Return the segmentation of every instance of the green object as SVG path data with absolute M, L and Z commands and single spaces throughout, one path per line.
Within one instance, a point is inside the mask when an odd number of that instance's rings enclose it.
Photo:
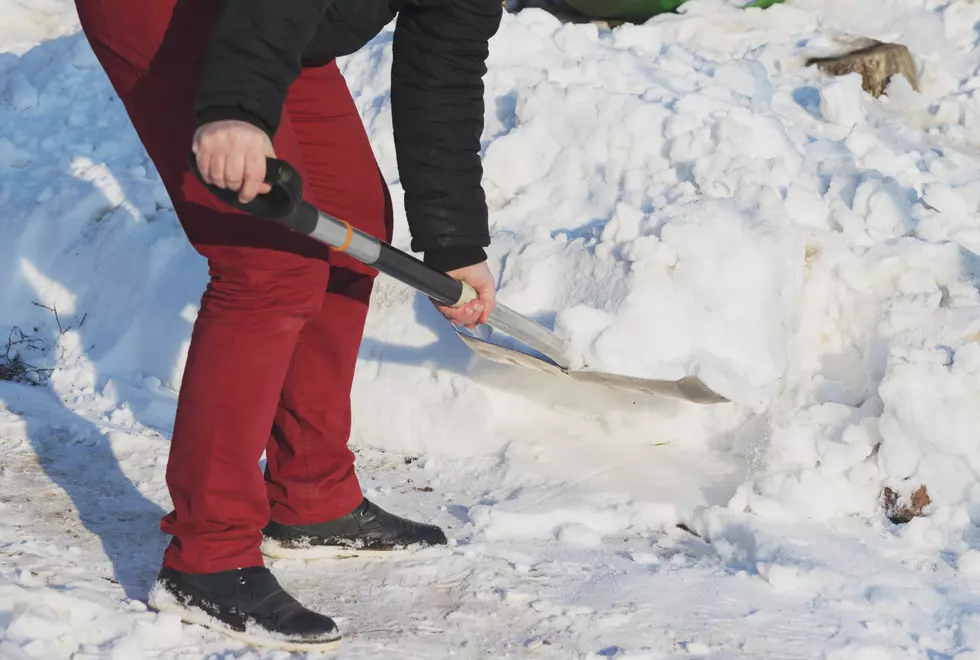
M 591 19 L 607 19 L 638 22 L 642 22 L 656 15 L 674 11 L 688 0 L 565 0 L 568 5 L 578 12 Z M 755 0 L 745 6 L 764 8 L 783 2 L 785 0 Z

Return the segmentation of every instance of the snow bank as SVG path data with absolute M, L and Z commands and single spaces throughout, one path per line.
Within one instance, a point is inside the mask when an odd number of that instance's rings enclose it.
M 689 4 L 683 14 L 611 31 L 563 24 L 539 9 L 507 17 L 493 44 L 487 83 L 486 174 L 501 300 L 556 327 L 594 368 L 650 378 L 676 378 L 694 372 L 735 401 L 737 412 L 684 408 L 712 434 L 727 434 L 756 462 L 750 478 L 732 504 L 765 515 L 874 515 L 881 486 L 931 486 L 936 507 L 980 505 L 970 487 L 980 458 L 969 438 L 976 425 L 980 258 L 978 159 L 957 142 L 978 123 L 970 85 L 948 90 L 926 80 L 922 95 L 895 82 L 896 98 L 870 99 L 855 76 L 829 80 L 800 61 L 833 45 L 836 26 L 855 23 L 836 3 L 799 3 L 753 12 L 706 0 Z M 55 382 L 64 395 L 100 394 L 103 408 L 125 406 L 166 423 L 169 409 L 146 410 L 141 391 L 177 387 L 205 267 L 183 240 L 165 193 L 81 36 L 77 35 L 46 42 L 20 58 L 2 59 L 6 82 L 0 118 L 9 129 L 0 142 L 5 168 L 1 326 L 35 327 L 59 348 Z M 465 379 L 468 357 L 455 346 L 438 353 L 448 336 L 406 291 L 381 285 L 357 388 L 360 401 L 394 397 L 408 385 L 426 407 L 443 407 L 447 427 L 484 422 L 497 429 L 495 397 Z M 398 193 L 386 99 L 389 44 L 381 40 L 343 63 L 385 169 Z M 390 418 L 364 421 L 360 437 L 391 448 L 470 454 L 455 431 L 440 432 L 424 417 L 406 427 L 397 402 Z M 959 69 L 971 61 L 972 34 L 956 30 L 963 13 L 937 14 L 906 1 L 929 34 L 915 39 L 927 75 L 938 55 L 956 51 Z M 410 358 L 392 367 L 387 337 L 393 323 Z M 883 11 L 884 23 L 864 26 L 871 36 L 908 24 Z M 63 329 L 36 302 L 58 310 Z M 407 240 L 403 218 L 399 217 L 398 244 Z M 406 325 L 404 311 L 413 307 L 417 322 Z
M 510 31 L 532 47 L 494 49 L 489 80 L 500 124 L 490 123 L 486 162 L 497 231 L 507 236 L 501 295 L 527 313 L 556 316 L 556 325 L 595 367 L 647 377 L 675 377 L 694 372 L 757 415 L 739 430 L 737 448 L 753 462 L 751 476 L 729 506 L 765 516 L 835 518 L 852 514 L 880 516 L 879 496 L 884 485 L 906 495 L 925 483 L 933 496 L 935 519 L 964 522 L 977 497 L 977 331 L 980 326 L 980 227 L 977 223 L 978 160 L 966 140 L 978 123 L 969 83 L 959 90 L 938 84 L 943 72 L 975 72 L 974 34 L 959 29 L 962 20 L 980 18 L 975 5 L 956 5 L 939 14 L 907 1 L 898 15 L 879 2 L 854 14 L 850 5 L 814 1 L 754 13 L 729 10 L 716 3 L 692 3 L 687 14 L 602 34 L 593 28 L 562 26 L 544 13 L 526 12 Z M 876 101 L 863 93 L 857 76 L 829 79 L 800 66 L 803 59 L 833 46 L 836 26 L 883 39 L 907 35 L 923 71 L 922 95 L 894 80 L 892 97 Z
M 34 47 L 38 42 L 75 32 L 77 28 L 77 19 L 74 12 L 74 4 L 69 0 L 0 0 L 0 52 L 20 54 Z
M 926 516 L 894 532 L 910 548 L 951 552 L 966 573 L 975 574 L 980 508 L 980 155 L 979 53 L 974 46 L 980 4 L 893 0 L 799 0 L 764 11 L 736 9 L 719 0 L 692 0 L 680 14 L 610 31 L 591 25 L 564 25 L 540 10 L 507 16 L 492 45 L 486 91 L 485 167 L 494 241 L 490 252 L 503 302 L 554 327 L 597 369 L 661 379 L 696 373 L 735 403 L 703 407 L 579 389 L 474 361 L 427 303 L 391 282 L 379 282 L 354 389 L 355 445 L 418 457 L 411 473 L 454 484 L 492 484 L 460 514 L 479 542 L 542 542 L 590 551 L 623 534 L 656 534 L 685 519 L 729 566 L 745 565 L 775 590 L 854 595 L 832 575 L 848 562 L 788 561 L 792 547 L 750 525 L 811 519 L 841 530 L 855 517 L 878 531 L 886 526 L 879 499 L 885 486 L 906 497 L 923 484 L 932 498 Z M 62 3 L 30 33 L 7 39 L 6 28 L 49 6 L 9 0 L 0 4 L 0 38 L 13 54 L 0 55 L 0 339 L 15 326 L 42 339 L 49 349 L 24 355 L 39 367 L 51 367 L 54 390 L 77 413 L 123 430 L 142 424 L 169 433 L 185 352 L 207 270 L 183 238 L 162 186 L 83 39 L 75 33 L 26 50 L 18 40 L 54 37 L 69 21 Z M 863 94 L 856 76 L 831 79 L 802 63 L 833 48 L 845 31 L 909 44 L 921 73 L 919 93 L 900 78 L 880 101 Z M 395 244 L 407 246 L 387 103 L 390 42 L 384 37 L 342 63 L 398 207 Z M 47 615 L 36 598 L 4 582 L 2 589 L 27 603 L 6 625 L 28 631 Z M 910 649 L 844 639 L 831 657 L 899 657 Z M 653 571 L 658 562 L 638 551 L 632 563 Z
M 882 5 L 846 18 L 835 3 L 790 4 L 764 12 L 743 12 L 708 2 L 691 4 L 687 14 L 609 32 L 561 25 L 543 12 L 526 12 L 509 32 L 531 46 L 494 49 L 489 80 L 500 124 L 490 123 L 486 162 L 496 230 L 508 237 L 500 294 L 525 312 L 549 317 L 594 367 L 641 376 L 671 378 L 694 372 L 757 416 L 738 430 L 737 449 L 753 461 L 751 475 L 729 506 L 766 516 L 829 519 L 854 514 L 880 516 L 879 497 L 884 484 L 905 495 L 925 483 L 933 496 L 933 509 L 969 510 L 978 476 L 976 346 L 980 317 L 980 227 L 976 221 L 977 159 L 960 140 L 977 124 L 970 93 L 936 86 L 938 58 L 955 51 L 954 69 L 976 68 L 972 34 L 957 30 L 964 8 L 936 14 L 908 1 L 901 19 Z M 877 37 L 921 19 L 915 43 L 926 73 L 922 95 L 895 80 L 892 97 L 877 101 L 863 93 L 857 75 L 829 80 L 800 62 L 834 43 L 834 23 Z M 866 22 L 878 10 L 886 24 Z
M 0 59 L 0 71 L 6 83 L 0 104 L 0 165 L 5 173 L 0 188 L 4 216 L 0 228 L 0 327 L 4 340 L 13 325 L 44 340 L 53 349 L 47 356 L 24 356 L 41 367 L 58 366 L 54 381 L 65 398 L 91 394 L 106 395 L 95 408 L 111 410 L 147 388 L 178 386 L 206 266 L 182 236 L 168 196 L 83 36 L 77 34 L 43 43 L 19 58 Z M 166 429 L 172 421 L 172 410 L 146 412 Z

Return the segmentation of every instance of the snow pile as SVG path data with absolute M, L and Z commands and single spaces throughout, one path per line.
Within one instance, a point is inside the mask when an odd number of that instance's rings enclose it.
M 441 638 L 418 651 L 429 658 L 472 641 L 474 622 L 498 621 L 505 632 L 487 642 L 500 656 L 521 644 L 549 657 L 670 657 L 727 652 L 756 657 L 826 648 L 826 657 L 915 657 L 972 652 L 980 627 L 970 609 L 977 575 L 980 514 L 980 140 L 980 54 L 974 47 L 980 4 L 918 0 L 798 0 L 763 11 L 736 9 L 721 0 L 692 0 L 681 13 L 609 31 L 593 25 L 564 25 L 538 9 L 507 16 L 492 44 L 486 92 L 485 166 L 493 235 L 491 254 L 503 302 L 557 329 L 593 368 L 654 379 L 697 374 L 735 403 L 704 407 L 590 389 L 475 361 L 426 301 L 391 281 L 379 280 L 354 388 L 354 445 L 369 462 L 362 470 L 369 496 L 415 506 L 448 527 L 460 546 L 402 567 L 367 570 L 384 588 L 358 610 L 361 571 L 326 567 L 361 633 L 354 657 L 379 657 L 395 627 Z M 163 473 L 178 384 L 207 267 L 185 241 L 160 182 L 83 38 L 78 33 L 27 46 L 74 26 L 71 3 L 0 0 L 0 116 L 0 341 L 17 327 L 25 359 L 57 394 L 0 383 L 0 451 L 15 477 L 0 486 L 0 551 L 18 570 L 0 566 L 0 597 L 17 605 L 0 613 L 0 652 L 51 657 L 114 647 L 120 658 L 201 640 L 138 608 L 163 542 L 156 521 L 168 506 Z M 909 44 L 919 68 L 920 92 L 898 78 L 882 100 L 865 95 L 856 76 L 829 79 L 803 62 L 838 48 L 845 32 Z M 396 245 L 407 246 L 387 103 L 390 39 L 385 35 L 342 63 L 396 202 Z M 928 513 L 890 536 L 879 498 L 886 486 L 905 499 L 923 484 L 929 491 Z M 309 570 L 276 566 L 312 599 L 334 609 Z M 118 507 L 91 491 L 96 475 L 124 508 L 117 525 L 104 516 Z M 807 630 L 773 630 L 774 616 L 816 617 Z M 81 521 L 74 550 L 66 552 L 63 521 Z M 29 511 L 7 502 L 45 488 Z M 72 630 L 54 638 L 40 628 L 66 620 Z M 704 613 L 699 593 L 719 594 L 717 609 Z M 709 546 L 675 528 L 680 521 L 711 542 Z
M 20 54 L 34 47 L 39 42 L 77 31 L 77 19 L 74 14 L 73 4 L 64 0 L 0 0 L 0 52 Z
M 977 280 L 980 231 L 973 219 L 980 199 L 976 157 L 955 145 L 978 120 L 968 83 L 961 91 L 942 88 L 933 51 L 923 50 L 923 95 L 896 80 L 894 97 L 875 101 L 862 92 L 856 75 L 831 80 L 799 64 L 808 54 L 825 52 L 834 42 L 837 4 L 779 5 L 763 13 L 707 1 L 690 3 L 683 14 L 604 32 L 593 25 L 564 25 L 539 9 L 507 17 L 493 45 L 487 81 L 486 185 L 490 199 L 502 301 L 555 327 L 593 368 L 649 378 L 678 378 L 693 372 L 741 406 L 735 411 L 683 409 L 709 435 L 727 434 L 755 460 L 754 473 L 732 505 L 763 512 L 831 517 L 858 512 L 873 516 L 882 484 L 933 482 L 947 469 L 961 476 L 934 489 L 938 506 L 973 503 L 966 486 L 980 457 L 969 442 L 976 385 Z M 145 389 L 177 388 L 204 267 L 181 237 L 168 200 L 83 39 L 77 36 L 45 43 L 18 59 L 5 59 L 4 124 L 19 127 L 0 141 L 5 177 L 3 326 L 41 327 L 59 346 L 56 377 L 66 395 L 101 394 L 96 410 L 124 406 L 167 426 L 169 407 L 146 410 Z M 380 40 L 344 62 L 386 173 L 395 177 L 386 84 L 389 44 Z M 362 436 L 387 447 L 473 453 L 423 420 L 407 429 L 400 414 L 366 423 Z M 916 42 L 944 53 L 958 47 L 957 67 L 965 70 L 972 35 L 956 30 L 966 9 L 936 15 L 908 1 L 921 29 Z M 495 427 L 494 403 L 481 388 L 463 385 L 445 411 L 448 429 L 477 419 Z M 363 401 L 404 388 L 404 382 L 364 371 L 357 387 Z M 426 359 L 433 334 L 430 317 L 408 334 L 396 331 Z M 448 384 L 420 387 L 408 407 L 442 405 Z M 380 300 L 375 315 L 389 320 L 412 296 L 400 290 L 394 301 Z M 386 353 L 383 323 L 374 324 L 364 358 Z M 417 384 L 448 377 L 414 370 Z M 454 353 L 451 366 L 466 372 L 465 357 Z M 54 331 L 50 310 L 70 329 Z
M 684 14 L 605 32 L 592 25 L 565 25 L 538 9 L 507 17 L 494 42 L 487 81 L 486 184 L 491 202 L 501 300 L 556 327 L 594 368 L 650 378 L 678 378 L 693 372 L 759 418 L 738 430 L 745 414 L 698 410 L 709 428 L 739 433 L 742 448 L 757 452 L 763 435 L 769 451 L 760 471 L 737 500 L 757 512 L 780 507 L 821 517 L 874 510 L 876 493 L 884 482 L 933 481 L 946 469 L 962 475 L 936 492 L 938 505 L 973 502 L 964 485 L 973 475 L 971 399 L 976 396 L 977 265 L 980 231 L 973 219 L 980 197 L 976 158 L 954 144 L 978 117 L 969 89 L 929 97 L 930 51 L 925 52 L 926 93 L 919 95 L 898 80 L 896 97 L 875 101 L 862 92 L 857 75 L 832 80 L 799 65 L 801 58 L 833 41 L 818 10 L 792 5 L 751 12 L 708 1 L 691 3 Z M 0 141 L 5 177 L 3 325 L 53 328 L 48 307 L 73 327 L 55 334 L 60 345 L 58 380 L 69 391 L 104 393 L 104 406 L 140 405 L 140 389 L 177 386 L 204 267 L 180 236 L 169 202 L 82 38 L 77 36 L 44 44 L 19 59 L 5 59 L 4 124 L 19 127 Z M 388 44 L 382 40 L 344 62 L 387 172 L 394 172 L 386 95 Z M 965 9 L 944 15 L 924 13 L 926 26 L 947 36 L 936 48 L 960 47 L 958 62 L 966 61 L 972 35 L 955 31 Z M 427 422 L 407 433 L 395 414 L 396 435 L 380 421 L 364 432 L 393 447 L 445 447 L 449 441 L 426 445 Z M 450 419 L 490 418 L 486 394 L 469 386 L 446 412 Z M 416 389 L 426 405 L 440 405 L 445 389 Z M 362 380 L 361 392 L 387 386 Z M 86 351 L 84 335 L 99 339 Z
M 907 1 L 901 27 L 916 26 L 924 93 L 897 78 L 890 97 L 877 101 L 863 93 L 857 74 L 832 80 L 800 65 L 806 56 L 825 53 L 837 38 L 831 20 L 842 6 L 821 2 L 748 13 L 705 1 L 691 4 L 687 14 L 603 33 L 591 26 L 564 26 L 542 12 L 527 12 L 514 22 L 521 47 L 494 49 L 488 80 L 498 117 L 488 128 L 487 177 L 497 231 L 504 236 L 501 297 L 528 314 L 549 317 L 594 368 L 645 377 L 676 378 L 693 372 L 757 416 L 738 430 L 736 448 L 753 461 L 751 477 L 729 506 L 767 516 L 835 518 L 854 513 L 879 516 L 879 496 L 886 485 L 905 495 L 925 483 L 937 509 L 963 523 L 976 505 L 969 488 L 977 481 L 980 451 L 974 440 L 978 424 L 977 333 L 980 328 L 980 226 L 976 221 L 979 160 L 960 140 L 978 124 L 971 93 L 939 86 L 941 56 L 956 52 L 952 70 L 976 70 L 975 34 L 958 30 L 962 20 L 980 18 L 977 6 L 933 13 Z M 880 28 L 855 20 L 868 35 L 883 36 L 897 19 L 881 5 L 867 13 L 887 16 Z
M 85 39 L 78 34 L 40 44 L 20 58 L 0 59 L 0 74 L 6 83 L 0 105 L 0 124 L 11 129 L 0 134 L 0 165 L 4 173 L 0 188 L 4 218 L 0 226 L 0 330 L 5 341 L 12 326 L 44 341 L 52 350 L 46 355 L 24 355 L 26 360 L 38 368 L 58 366 L 53 379 L 67 398 L 98 393 L 108 397 L 95 408 L 110 410 L 161 385 L 177 388 L 207 267 L 183 237 L 168 197 Z M 172 421 L 172 408 L 147 412 L 151 422 L 168 428 Z

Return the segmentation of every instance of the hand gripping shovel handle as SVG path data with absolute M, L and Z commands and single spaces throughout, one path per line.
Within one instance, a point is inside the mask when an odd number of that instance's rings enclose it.
M 350 224 L 318 209 L 302 199 L 303 184 L 301 176 L 288 162 L 268 158 L 265 180 L 271 187 L 271 191 L 246 204 L 239 202 L 237 192 L 207 184 L 203 180 L 197 167 L 195 155 L 190 152 L 187 161 L 192 172 L 217 198 L 238 209 L 255 216 L 276 222 L 299 234 L 308 236 L 341 251 L 441 303 L 457 307 L 477 298 L 475 290 L 469 285 L 426 265 L 421 261 L 370 235 L 353 228 Z M 545 355 L 563 369 L 569 368 L 563 343 L 543 326 L 498 303 L 491 314 L 489 325 L 508 334 Z
M 208 184 L 202 178 L 193 153 L 188 155 L 188 163 L 192 172 L 205 187 L 220 200 L 251 215 L 276 222 L 299 234 L 316 239 L 410 286 L 441 303 L 452 306 L 459 306 L 477 297 L 476 292 L 468 285 L 428 266 L 419 260 L 385 243 L 318 209 L 303 199 L 303 184 L 301 176 L 288 162 L 267 158 L 265 182 L 271 186 L 271 191 L 244 204 L 239 201 L 237 192 Z

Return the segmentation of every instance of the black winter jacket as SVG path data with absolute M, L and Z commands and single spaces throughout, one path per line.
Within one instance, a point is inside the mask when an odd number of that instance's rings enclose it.
M 427 263 L 446 270 L 483 261 L 489 240 L 487 204 L 481 181 L 480 139 L 484 124 L 483 80 L 489 40 L 498 29 L 502 11 L 500 0 L 223 0 L 223 13 L 212 36 L 198 88 L 195 108 L 198 125 L 221 119 L 240 119 L 256 125 L 272 136 L 276 132 L 288 89 L 304 67 L 321 66 L 361 48 L 397 15 L 393 44 L 391 98 L 396 154 L 414 252 L 424 252 Z

